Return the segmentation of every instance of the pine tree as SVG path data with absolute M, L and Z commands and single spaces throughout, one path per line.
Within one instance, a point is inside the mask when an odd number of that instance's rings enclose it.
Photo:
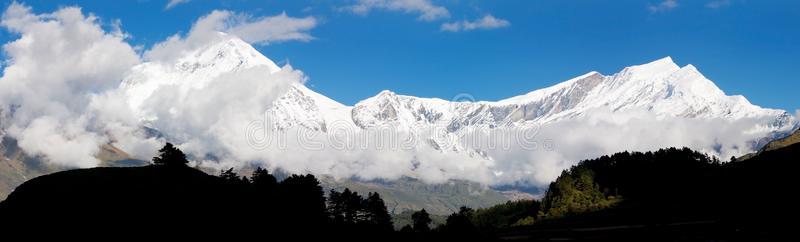
M 288 225 L 300 225 L 308 227 L 316 227 L 320 228 L 322 224 L 328 221 L 324 192 L 318 180 L 311 173 L 306 175 L 292 175 L 284 180 L 279 185 L 279 189 L 284 203 L 283 212 L 292 214 L 287 214 L 288 221 Z
M 259 167 L 252 173 L 251 178 L 252 184 L 262 189 L 271 189 L 277 187 L 277 179 L 272 175 L 265 169 Z
M 430 217 L 430 216 L 425 209 L 416 212 L 412 214 L 412 219 L 413 229 L 417 232 L 426 232 L 430 231 L 430 229 L 429 225 L 432 221 Z
M 233 171 L 233 168 L 229 168 L 231 169 L 221 171 L 219 177 L 228 182 L 232 184 L 236 184 L 247 183 L 247 180 L 242 180 L 237 173 Z
M 363 221 L 364 205 L 364 200 L 357 192 L 353 192 L 346 188 L 342 194 L 342 198 L 344 199 L 344 220 L 346 223 L 355 224 L 359 223 Z
M 371 224 L 382 230 L 389 230 L 393 229 L 393 225 L 391 216 L 388 211 L 385 205 L 384 201 L 377 192 L 373 193 L 369 193 L 366 203 L 365 207 L 367 220 Z
M 473 215 L 473 209 L 463 206 L 462 206 L 457 213 L 450 214 L 447 219 L 444 228 L 446 232 L 462 236 L 470 234 L 475 231 L 475 227 L 472 222 L 471 219 Z
M 152 158 L 153 164 L 163 166 L 178 167 L 185 166 L 188 162 L 184 153 L 180 150 L 170 143 L 166 143 L 164 147 L 159 150 L 159 156 Z
M 331 218 L 334 223 L 340 224 L 344 223 L 344 214 L 345 206 L 343 197 L 341 192 L 331 189 L 329 194 L 327 208 L 329 214 Z

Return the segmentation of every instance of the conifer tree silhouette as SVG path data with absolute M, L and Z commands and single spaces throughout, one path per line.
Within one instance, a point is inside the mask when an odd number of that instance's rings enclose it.
M 168 142 L 159 151 L 159 156 L 152 158 L 153 164 L 162 166 L 179 167 L 185 166 L 188 162 L 184 153 L 172 144 Z
M 412 222 L 414 231 L 419 232 L 429 232 L 430 230 L 429 224 L 432 222 L 430 216 L 425 209 L 416 212 L 412 214 Z
M 367 219 L 371 225 L 375 226 L 376 228 L 384 231 L 388 231 L 393 229 L 393 225 L 391 216 L 388 211 L 384 202 L 384 201 L 377 192 L 373 193 L 369 193 L 368 197 L 365 203 L 365 211 Z

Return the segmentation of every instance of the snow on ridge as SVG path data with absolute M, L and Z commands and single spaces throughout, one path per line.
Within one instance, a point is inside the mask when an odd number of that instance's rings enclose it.
M 458 135 L 475 128 L 530 127 L 583 117 L 597 109 L 606 109 L 616 112 L 632 110 L 647 110 L 659 116 L 698 119 L 711 119 L 734 120 L 749 118 L 773 119 L 759 128 L 774 131 L 782 130 L 798 122 L 781 110 L 767 109 L 753 105 L 742 96 L 728 96 L 691 64 L 681 67 L 674 63 L 670 56 L 644 64 L 627 67 L 612 75 L 606 75 L 593 71 L 546 88 L 498 101 L 452 101 L 436 98 L 424 98 L 397 94 L 387 89 L 352 106 L 345 105 L 316 92 L 300 83 L 293 84 L 287 93 L 273 102 L 268 112 L 273 116 L 278 128 L 304 127 L 316 131 L 327 132 L 334 124 L 357 130 L 380 126 L 389 126 L 399 131 L 410 132 L 430 129 L 434 127 L 444 127 L 447 133 L 445 139 L 453 139 Z M 135 67 L 122 84 L 133 108 L 159 86 L 191 81 L 190 88 L 202 88 L 216 76 L 257 66 L 267 66 L 272 73 L 280 71 L 280 67 L 246 43 L 232 36 L 225 36 L 224 40 L 192 52 L 173 63 L 144 63 Z M 491 159 L 479 151 L 456 146 L 451 150 Z M 442 141 L 430 140 L 425 142 L 436 148 Z
M 497 101 L 449 101 L 437 98 L 423 98 L 399 94 L 385 90 L 352 106 L 342 104 L 299 84 L 292 88 L 291 97 L 284 97 L 277 106 L 273 108 L 273 112 L 289 112 L 293 114 L 279 114 L 287 126 L 293 126 L 292 122 L 304 122 L 303 118 L 316 120 L 321 124 L 338 120 L 348 121 L 362 128 L 390 123 L 411 129 L 418 125 L 445 122 L 458 127 L 473 125 L 492 127 L 506 126 L 527 122 L 546 123 L 580 116 L 588 110 L 604 106 L 616 111 L 637 108 L 649 109 L 660 115 L 679 117 L 735 119 L 762 116 L 778 116 L 782 114 L 781 110 L 765 109 L 751 104 L 742 96 L 728 96 L 690 64 L 680 68 L 669 56 L 648 63 L 624 68 L 619 72 L 608 76 L 592 71 L 560 83 L 521 95 Z M 231 35 L 221 34 L 221 41 L 190 52 L 173 63 L 143 63 L 133 69 L 123 84 L 134 108 L 158 86 L 173 84 L 180 81 L 192 81 L 192 88 L 201 88 L 216 76 L 256 66 L 267 66 L 273 73 L 279 71 L 280 67 L 245 42 Z M 293 97 L 298 100 L 286 100 Z

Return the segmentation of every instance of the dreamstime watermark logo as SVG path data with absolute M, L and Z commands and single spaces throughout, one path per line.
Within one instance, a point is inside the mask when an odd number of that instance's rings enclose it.
M 263 150 L 271 146 L 276 136 L 279 132 L 275 130 L 274 120 L 272 119 L 273 115 L 269 115 L 268 112 L 264 112 L 263 119 L 256 119 L 251 121 L 247 126 L 245 130 L 246 141 L 249 146 L 254 149 L 259 150 Z M 285 148 L 285 146 L 279 148 Z
M 500 105 L 477 102 L 472 95 L 462 93 L 455 96 L 446 106 L 439 102 L 411 101 L 403 99 L 397 107 L 393 102 L 382 103 L 370 108 L 356 107 L 350 111 L 352 120 L 330 120 L 326 122 L 320 119 L 300 120 L 293 118 L 279 118 L 273 111 L 264 112 L 262 118 L 252 120 L 247 126 L 245 132 L 247 144 L 253 149 L 258 150 L 274 149 L 285 150 L 289 148 L 311 151 L 330 149 L 342 151 L 371 149 L 379 151 L 388 150 L 413 150 L 423 146 L 443 151 L 473 151 L 522 149 L 528 151 L 543 149 L 552 150 L 554 145 L 551 139 L 539 139 L 541 124 L 530 119 L 531 115 L 525 106 L 517 105 Z

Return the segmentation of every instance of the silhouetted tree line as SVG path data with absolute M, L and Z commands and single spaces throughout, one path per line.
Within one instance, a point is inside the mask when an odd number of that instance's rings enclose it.
M 355 233 L 370 234 L 385 234 L 394 232 L 392 218 L 387 209 L 383 200 L 378 193 L 370 193 L 365 197 L 346 189 L 341 192 L 331 189 L 327 199 L 318 180 L 312 175 L 291 175 L 280 182 L 265 169 L 259 167 L 252 174 L 250 178 L 238 175 L 231 169 L 221 171 L 219 176 L 231 186 L 238 186 L 240 190 L 247 190 L 251 197 L 247 200 L 267 206 L 275 206 L 279 208 L 271 215 L 284 219 L 272 220 L 278 222 L 277 227 L 303 228 L 304 232 L 309 230 L 305 228 L 321 228 L 326 231 L 332 231 L 339 234 Z M 270 214 L 261 214 L 266 217 Z
M 795 145 L 781 149 L 762 153 L 755 157 L 742 161 L 733 158 L 728 162 L 720 162 L 717 158 L 686 148 L 671 148 L 650 152 L 623 152 L 584 161 L 563 172 L 548 188 L 536 218 L 539 227 L 556 227 L 603 226 L 625 224 L 640 224 L 652 226 L 670 224 L 699 224 L 703 239 L 726 237 L 733 235 L 733 231 L 738 231 L 736 236 L 764 236 L 781 232 L 785 226 L 780 221 L 794 217 L 798 210 L 787 191 L 795 190 L 797 183 L 793 174 L 797 172 L 800 146 Z
M 401 234 L 427 234 L 426 238 L 495 238 L 507 236 L 514 238 L 547 239 L 556 237 L 569 238 L 650 238 L 656 234 L 667 240 L 752 239 L 776 238 L 781 234 L 793 231 L 783 222 L 793 219 L 798 212 L 793 193 L 798 184 L 794 175 L 798 170 L 797 157 L 800 157 L 800 143 L 786 148 L 762 153 L 744 161 L 720 162 L 717 158 L 685 148 L 671 148 L 650 152 L 624 152 L 583 161 L 565 171 L 552 183 L 541 201 L 516 201 L 476 210 L 463 207 L 448 217 L 445 224 L 433 229 L 428 228 L 429 218 L 425 210 L 414 213 L 413 224 L 402 228 Z M 606 231 L 601 228 L 615 225 L 628 225 L 645 226 L 617 233 Z M 579 234 L 570 228 L 600 228 Z
M 346 188 L 342 193 L 332 189 L 327 200 L 318 180 L 312 175 L 292 175 L 280 182 L 265 169 L 259 167 L 253 173 L 251 178 L 240 176 L 231 169 L 221 171 L 219 177 L 231 185 L 249 189 L 253 201 L 258 204 L 275 205 L 282 208 L 278 211 L 277 216 L 284 216 L 286 220 L 279 221 L 285 224 L 301 224 L 305 227 L 314 227 L 321 226 L 329 229 L 334 228 L 340 232 L 354 230 L 372 233 L 386 233 L 393 232 L 392 220 L 383 200 L 378 193 L 369 193 L 366 198 Z M 278 204 L 273 203 L 281 198 L 289 198 Z
M 551 183 L 542 201 L 516 201 L 482 209 L 461 208 L 447 217 L 443 225 L 431 229 L 432 216 L 423 210 L 411 214 L 411 224 L 402 228 L 398 234 L 394 232 L 391 218 L 383 201 L 378 193 L 368 193 L 366 197 L 347 189 L 340 191 L 330 190 L 328 198 L 314 175 L 291 175 L 280 181 L 265 169 L 259 167 L 248 177 L 238 175 L 233 169 L 221 170 L 219 176 L 212 176 L 188 167 L 185 154 L 169 143 L 153 159 L 153 165 L 144 167 L 78 169 L 38 177 L 19 186 L 0 206 L 0 217 L 17 225 L 33 224 L 46 228 L 93 228 L 97 230 L 128 230 L 147 223 L 147 232 L 195 232 L 212 228 L 219 231 L 258 231 L 269 237 L 317 238 L 367 240 L 412 240 L 523 238 L 543 239 L 568 237 L 578 232 L 572 228 L 618 225 L 642 225 L 635 230 L 624 230 L 626 235 L 640 233 L 664 236 L 682 232 L 685 226 L 694 226 L 691 235 L 701 239 L 762 238 L 743 235 L 765 236 L 792 230 L 786 227 L 798 212 L 794 197 L 800 144 L 762 153 L 746 160 L 723 163 L 715 158 L 687 149 L 668 148 L 652 152 L 624 152 L 583 161 L 565 171 Z M 603 236 L 602 232 L 590 232 L 585 238 L 616 238 Z
M 357 192 L 353 192 L 346 188 L 341 192 L 334 190 L 330 190 L 327 205 L 327 210 L 332 222 L 340 227 L 364 230 L 369 230 L 389 232 L 393 230 L 392 218 L 389 214 L 383 200 L 378 193 L 369 193 L 366 198 L 360 196 Z
M 250 178 L 237 174 L 233 168 L 220 171 L 219 177 L 231 189 L 245 195 L 242 203 L 252 206 L 256 212 L 263 216 L 276 216 L 281 217 L 280 224 L 287 225 L 303 225 L 303 227 L 335 227 L 340 230 L 345 229 L 355 229 L 373 232 L 389 232 L 393 231 L 392 219 L 388 212 L 383 200 L 378 193 L 369 193 L 366 198 L 362 197 L 357 193 L 346 189 L 342 192 L 331 190 L 327 200 L 318 180 L 312 175 L 291 175 L 280 182 L 265 169 L 258 167 L 252 174 Z M 153 164 L 157 166 L 170 167 L 185 167 L 188 162 L 184 153 L 169 142 L 159 152 L 159 156 L 153 158 Z M 268 209 L 258 209 L 258 205 L 277 207 L 281 208 L 269 214 L 263 214 Z
M 474 209 L 462 206 L 458 211 L 451 214 L 446 217 L 445 222 L 431 229 L 432 216 L 423 209 L 413 213 L 411 224 L 403 226 L 399 231 L 403 238 L 411 240 L 418 239 L 453 240 L 453 239 L 470 241 L 481 240 L 492 240 L 496 238 L 499 231 L 513 227 L 531 225 L 533 222 L 533 218 L 539 210 L 540 202 L 533 200 L 522 200 L 518 201 L 510 201 L 487 208 Z

